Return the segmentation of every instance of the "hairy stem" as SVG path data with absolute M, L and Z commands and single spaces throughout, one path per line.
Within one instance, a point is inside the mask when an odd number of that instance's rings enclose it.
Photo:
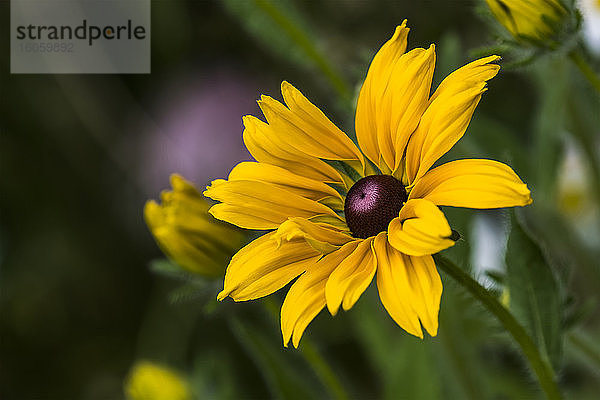
M 487 308 L 490 312 L 494 314 L 517 343 L 528 360 L 547 398 L 553 400 L 562 398 L 556 380 L 554 372 L 548 360 L 542 357 L 535 344 L 525 330 L 514 317 L 493 295 L 459 267 L 446 258 L 440 255 L 435 256 L 436 263 L 443 271 L 449 275 L 468 291 Z

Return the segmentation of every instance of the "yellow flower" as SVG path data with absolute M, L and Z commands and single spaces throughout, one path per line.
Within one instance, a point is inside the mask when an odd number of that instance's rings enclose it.
M 192 397 L 190 389 L 186 381 L 175 372 L 162 366 L 147 361 L 143 361 L 136 364 L 130 373 L 130 375 L 125 385 L 125 391 L 126 395 L 129 400 L 190 400 Z
M 543 40 L 555 33 L 557 25 L 566 13 L 565 9 L 558 0 L 486 0 L 486 1 L 492 12 L 497 19 L 512 35 L 518 39 Z
M 180 175 L 172 174 L 171 179 L 172 191 L 165 191 L 161 193 L 162 205 L 158 204 L 152 200 L 146 203 L 144 211 L 145 220 L 156 241 L 165 254 L 183 268 L 191 272 L 213 277 L 222 276 L 228 260 L 235 251 L 241 247 L 244 237 L 239 230 L 214 219 L 208 212 L 210 206 L 193 185 L 185 180 Z
M 408 30 L 405 20 L 374 57 L 358 99 L 355 122 L 359 148 L 313 104 L 288 82 L 282 82 L 282 93 L 286 105 L 264 95 L 259 102 L 267 123 L 251 116 L 244 117 L 244 143 L 257 162 L 242 162 L 231 171 L 228 180 L 215 180 L 203 194 L 220 202 L 209 210 L 215 217 L 248 229 L 271 230 L 242 249 L 232 258 L 226 273 L 224 287 L 218 298 L 232 297 L 236 301 L 251 300 L 271 294 L 299 276 L 290 288 L 281 310 L 281 328 L 285 346 L 291 340 L 296 348 L 307 325 L 326 306 L 334 316 L 340 307 L 349 310 L 375 277 L 381 301 L 396 323 L 412 335 L 423 337 L 421 324 L 430 335 L 436 335 L 442 284 L 431 255 L 454 245 L 453 233 L 439 206 L 486 208 L 521 206 L 531 203 L 530 191 L 509 166 L 496 161 L 479 159 L 458 160 L 430 169 L 463 135 L 489 79 L 497 74 L 499 66 L 492 63 L 500 57 L 492 56 L 475 61 L 451 73 L 430 97 L 430 91 L 435 61 L 434 45 L 427 49 L 419 48 L 406 52 Z

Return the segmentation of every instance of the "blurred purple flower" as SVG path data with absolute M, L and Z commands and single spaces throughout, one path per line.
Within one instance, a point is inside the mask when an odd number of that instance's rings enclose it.
M 200 187 L 218 177 L 227 176 L 231 167 L 241 161 L 251 159 L 243 144 L 242 137 L 243 126 L 240 117 L 257 112 L 258 85 L 242 75 L 231 70 L 220 69 L 216 71 L 194 73 L 193 77 L 187 74 L 178 77 L 159 97 L 154 118 L 155 127 L 147 129 L 142 140 L 140 166 L 140 180 L 147 193 L 154 193 L 168 185 L 170 174 L 177 172 Z

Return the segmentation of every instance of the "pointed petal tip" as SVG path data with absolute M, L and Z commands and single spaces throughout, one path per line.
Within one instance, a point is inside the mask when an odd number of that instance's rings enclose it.
M 292 343 L 295 349 L 297 349 L 298 348 L 301 337 L 294 337 L 292 341 Z
M 213 207 L 212 207 L 210 208 L 209 208 L 208 212 L 212 217 L 216 219 L 220 219 L 217 215 L 213 209 Z
M 287 349 L 289 345 L 290 338 L 285 336 L 283 338 L 283 347 Z
M 171 186 L 174 186 L 183 181 L 185 181 L 185 180 L 182 175 L 181 175 L 178 173 L 171 173 L 169 177 L 169 180 L 171 184 Z
M 245 128 L 248 128 L 248 126 L 251 122 L 251 118 L 254 116 L 247 114 L 249 115 L 243 115 L 241 118 L 243 124 Z M 258 100 L 257 101 L 258 103 Z
M 148 212 L 147 209 L 155 209 L 160 206 L 158 204 L 155 200 L 151 199 L 149 200 L 147 200 L 144 206 L 144 212 Z
M 525 203 L 525 206 L 529 205 L 533 203 L 533 200 L 531 196 L 529 196 Z
M 328 301 L 327 304 L 327 308 L 331 315 L 334 316 L 337 314 L 339 310 L 340 304 L 335 305 L 331 302 Z
M 411 29 L 407 27 L 407 19 L 404 19 L 404 20 L 400 25 L 396 26 L 396 27 L 392 36 L 391 40 L 394 41 L 398 39 L 405 30 L 407 34 L 409 30 Z
M 281 88 L 282 92 L 287 89 L 293 87 L 293 85 L 286 80 L 283 80 L 281 84 Z
M 438 332 L 438 328 L 436 325 L 435 329 L 430 330 L 426 328 L 428 333 L 431 337 L 436 337 Z
M 218 301 L 221 301 L 228 296 L 229 292 L 227 292 L 224 290 L 219 293 L 218 293 L 217 297 L 216 297 Z

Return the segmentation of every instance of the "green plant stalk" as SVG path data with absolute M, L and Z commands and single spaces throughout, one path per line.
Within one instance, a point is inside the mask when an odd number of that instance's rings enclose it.
M 581 54 L 577 49 L 575 49 L 569 53 L 569 57 L 571 60 L 578 68 L 583 75 L 596 90 L 600 94 L 600 78 L 594 71 Z
M 349 398 L 340 382 L 336 376 L 332 369 L 313 343 L 305 338 L 304 339 L 300 350 L 303 356 L 311 366 L 324 384 L 330 389 L 332 397 L 336 399 L 343 400 L 349 399 Z
M 467 290 L 491 312 L 494 314 L 517 343 L 528 360 L 547 398 L 551 400 L 557 400 L 563 398 L 557 384 L 554 372 L 548 360 L 543 357 L 538 350 L 535 344 L 525 330 L 514 317 L 493 295 L 459 267 L 446 258 L 438 254 L 434 256 L 436 261 L 436 265 L 458 282 L 463 287 Z
M 308 36 L 283 13 L 274 2 L 267 0 L 255 0 L 255 4 L 261 9 L 293 40 L 318 67 L 328 79 L 334 88 L 344 101 L 350 101 L 351 97 L 351 91 L 348 84 L 345 81 L 334 69 L 323 55 L 318 50 Z
M 300 352 L 306 361 L 311 367 L 321 382 L 330 390 L 330 394 L 332 398 L 340 400 L 346 400 L 350 398 L 345 391 L 343 386 L 339 380 L 331 367 L 309 338 L 305 337 L 302 340 L 302 344 L 299 348 Z M 270 314 L 277 320 L 280 318 L 278 306 L 269 298 L 265 298 L 262 302 Z

